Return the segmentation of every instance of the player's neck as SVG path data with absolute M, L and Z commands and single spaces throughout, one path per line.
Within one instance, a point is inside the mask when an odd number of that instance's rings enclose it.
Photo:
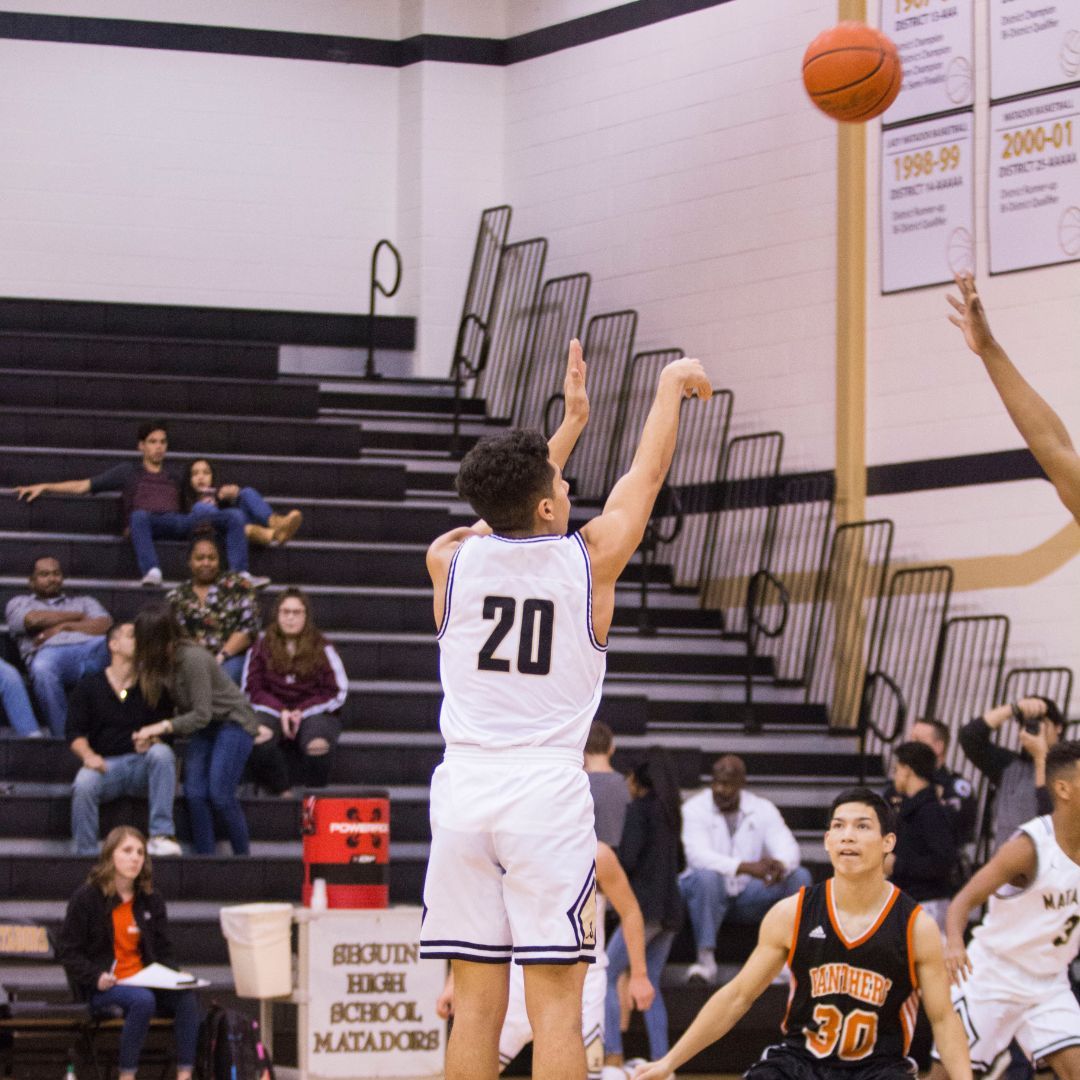
M 835 874 L 832 880 L 832 893 L 835 905 L 840 913 L 848 912 L 853 915 L 863 915 L 878 912 L 894 888 L 885 878 L 882 869 L 856 875 L 843 875 Z
M 1058 844 L 1069 858 L 1076 863 L 1080 863 L 1080 822 L 1076 818 L 1076 814 L 1065 805 L 1061 805 L 1055 809 L 1052 818 L 1055 837 Z
M 553 523 L 546 523 L 546 527 L 534 527 L 530 529 L 515 530 L 507 529 L 492 530 L 496 536 L 508 539 L 528 539 L 536 537 L 553 536 L 560 534 Z

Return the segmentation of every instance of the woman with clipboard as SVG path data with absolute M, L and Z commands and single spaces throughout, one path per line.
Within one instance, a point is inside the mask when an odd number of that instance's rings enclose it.
M 177 1058 L 177 1080 L 191 1080 L 200 1018 L 197 1000 L 192 989 L 160 989 L 123 983 L 154 963 L 173 967 L 173 949 L 168 934 L 166 906 L 161 896 L 153 891 L 151 866 L 144 835 L 135 828 L 123 826 L 113 829 L 106 838 L 100 856 L 84 884 L 72 895 L 59 936 L 59 956 L 77 996 L 96 1013 L 119 1007 L 124 1016 L 119 1053 L 119 1080 L 135 1080 L 139 1057 L 152 1017 L 159 1015 L 173 1016 Z

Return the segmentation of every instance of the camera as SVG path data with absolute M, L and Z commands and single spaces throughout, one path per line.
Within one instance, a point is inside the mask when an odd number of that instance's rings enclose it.
M 1038 735 L 1042 730 L 1042 725 L 1045 714 L 1039 717 L 1028 719 L 1019 707 L 1018 703 L 1012 703 L 1011 708 L 1014 719 L 1020 724 L 1024 731 L 1032 735 Z

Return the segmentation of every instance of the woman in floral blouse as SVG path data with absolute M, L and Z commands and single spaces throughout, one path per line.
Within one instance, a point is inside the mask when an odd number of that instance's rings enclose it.
M 255 589 L 244 577 L 232 572 L 222 573 L 220 555 L 213 537 L 199 536 L 190 545 L 188 563 L 192 577 L 167 593 L 167 599 L 186 635 L 212 652 L 227 674 L 238 684 L 241 680 L 246 654 L 259 631 L 260 622 Z

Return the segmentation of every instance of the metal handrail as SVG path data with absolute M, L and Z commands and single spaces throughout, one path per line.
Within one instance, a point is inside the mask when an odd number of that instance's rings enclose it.
M 375 371 L 374 354 L 375 349 L 374 336 L 376 294 L 381 293 L 388 298 L 394 296 L 400 287 L 402 275 L 402 261 L 400 253 L 393 243 L 387 239 L 381 239 L 376 245 L 372 252 L 369 294 L 368 338 L 368 349 L 365 370 L 365 378 L 372 379 L 379 377 Z M 395 279 L 393 285 L 388 290 L 378 279 L 378 260 L 380 252 L 384 247 L 388 248 L 395 256 Z
M 761 568 L 749 579 L 745 601 L 747 652 L 747 660 L 745 680 L 744 730 L 750 734 L 760 731 L 760 721 L 756 718 L 753 708 L 753 681 L 757 655 L 757 641 L 759 633 L 770 639 L 778 638 L 785 631 L 790 609 L 790 596 L 783 582 L 765 568 Z M 763 606 L 758 597 L 763 597 L 765 585 L 771 586 L 778 593 L 781 610 L 779 621 L 775 626 L 767 626 L 759 613 Z
M 454 401 L 453 408 L 451 454 L 456 457 L 460 450 L 460 423 L 462 390 L 465 379 L 474 379 L 486 368 L 490 344 L 487 322 L 475 314 L 471 313 L 461 319 L 453 356 L 452 373 L 454 381 Z M 464 354 L 464 340 L 467 329 L 473 324 L 480 330 L 481 346 L 477 362 L 474 366 Z
M 641 571 L 640 604 L 638 614 L 638 632 L 646 636 L 656 633 L 648 608 L 648 590 L 652 571 L 660 544 L 669 544 L 677 538 L 683 527 L 684 515 L 682 500 L 676 489 L 670 487 L 665 483 L 655 501 L 662 504 L 659 514 L 655 511 L 647 523 L 639 549 L 641 553 Z M 674 517 L 674 522 L 671 532 L 664 536 L 656 522 L 665 517 Z

